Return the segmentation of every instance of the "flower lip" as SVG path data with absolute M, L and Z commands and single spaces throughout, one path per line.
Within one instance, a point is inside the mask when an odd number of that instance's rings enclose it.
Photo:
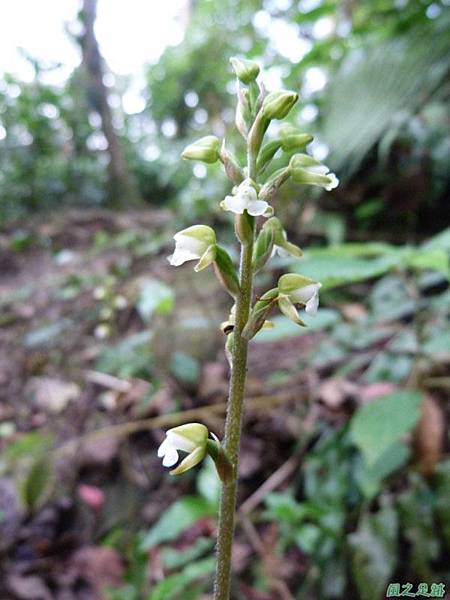
M 195 461 L 201 455 L 200 461 L 206 453 L 206 446 L 208 438 L 208 430 L 204 425 L 197 423 L 191 423 L 171 429 L 166 432 L 166 436 L 158 449 L 158 457 L 163 458 L 163 466 L 170 467 L 176 464 L 179 459 L 178 451 L 186 452 L 189 456 L 184 459 L 182 465 L 186 459 L 195 455 L 190 462 Z
M 244 180 L 239 186 L 235 195 L 233 196 L 229 195 L 222 201 L 221 206 L 223 209 L 237 214 L 243 214 L 246 209 L 250 216 L 257 216 L 264 215 L 269 208 L 269 204 L 263 200 L 258 200 L 257 193 L 255 189 L 248 180 Z
M 300 304 L 305 306 L 305 312 L 309 314 L 316 315 L 319 303 L 319 290 L 322 286 L 322 284 L 297 274 L 289 273 L 280 277 L 278 284 L 281 294 L 288 298 L 292 304 Z

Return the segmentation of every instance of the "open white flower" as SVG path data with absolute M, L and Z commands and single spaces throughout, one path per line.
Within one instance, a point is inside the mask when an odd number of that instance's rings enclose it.
M 179 459 L 179 451 L 187 453 L 187 455 L 176 469 L 172 470 L 170 474 L 180 474 L 197 465 L 205 456 L 207 452 L 207 445 L 209 434 L 207 427 L 199 423 L 191 423 L 170 429 L 166 433 L 166 437 L 159 447 L 158 452 L 158 457 L 163 458 L 162 466 L 171 467 L 177 463 Z
M 298 153 L 291 158 L 289 166 L 292 180 L 297 183 L 315 185 L 322 187 L 326 190 L 330 191 L 338 186 L 339 181 L 335 174 L 331 172 L 327 166 L 322 164 L 311 156 L 302 153 Z
M 243 214 L 246 209 L 251 216 L 258 216 L 263 215 L 270 210 L 269 204 L 263 200 L 258 200 L 257 193 L 255 189 L 249 180 L 244 180 L 239 186 L 235 195 L 227 195 L 221 203 L 221 206 L 224 210 L 232 212 L 236 214 Z
M 194 269 L 198 271 L 204 268 L 213 262 L 215 257 L 216 237 L 214 230 L 211 227 L 203 225 L 194 225 L 175 234 L 174 238 L 176 245 L 174 253 L 168 257 L 169 263 L 173 266 L 179 266 L 190 260 L 199 260 L 199 262 Z
M 279 295 L 278 300 L 278 304 L 281 311 L 291 320 L 301 325 L 304 324 L 299 317 L 295 304 L 299 304 L 305 307 L 305 312 L 312 315 L 317 313 L 319 302 L 319 290 L 322 286 L 320 282 L 315 282 L 310 279 L 296 274 L 291 273 L 281 276 L 278 282 Z

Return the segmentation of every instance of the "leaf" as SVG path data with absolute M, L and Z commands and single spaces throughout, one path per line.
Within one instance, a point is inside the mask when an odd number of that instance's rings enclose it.
M 448 228 L 433 237 L 425 243 L 423 244 L 422 248 L 430 250 L 438 249 L 443 250 L 450 251 L 450 228 Z
M 203 461 L 203 465 L 197 478 L 197 486 L 199 494 L 204 498 L 212 505 L 218 506 L 219 501 L 221 484 L 216 469 L 215 465 L 212 459 L 209 457 Z
M 214 544 L 213 540 L 205 537 L 199 537 L 187 550 L 180 550 L 170 547 L 166 547 L 162 549 L 161 553 L 163 557 L 165 568 L 169 570 L 179 569 L 192 562 L 198 559 L 207 552 L 210 552 Z
M 420 417 L 420 405 L 422 401 L 422 394 L 415 390 L 406 389 L 381 397 L 362 407 L 355 413 L 351 421 L 350 428 L 352 439 L 355 444 L 361 451 L 369 466 L 373 466 L 392 445 L 400 441 L 402 437 L 416 425 Z
M 357 256 L 341 256 L 333 254 L 333 247 L 331 247 L 327 254 L 317 255 L 306 254 L 303 260 L 291 265 L 292 270 L 321 283 L 324 288 L 331 288 L 342 285 L 362 281 L 379 276 L 391 270 L 401 264 L 401 253 L 397 252 L 372 258 L 364 258 Z
M 439 354 L 450 353 L 450 332 L 441 331 L 436 335 L 427 340 L 422 347 L 423 351 L 428 354 Z
M 158 521 L 143 538 L 141 546 L 143 550 L 147 550 L 151 547 L 159 544 L 163 542 L 174 540 L 182 533 L 193 525 L 197 521 L 202 518 L 214 515 L 217 509 L 209 502 L 203 498 L 196 496 L 187 496 L 175 502 L 168 508 L 163 513 L 161 517 Z
M 153 355 L 150 344 L 154 334 L 150 331 L 143 331 L 136 334 L 129 335 L 116 345 L 107 347 L 102 351 L 96 362 L 96 369 L 122 378 L 133 377 L 148 377 L 152 367 L 153 361 Z
M 382 486 L 383 480 L 392 473 L 406 464 L 410 457 L 410 449 L 402 443 L 398 442 L 391 445 L 373 465 L 369 464 L 362 458 L 360 467 L 356 472 L 355 478 L 356 478 L 358 485 L 365 496 L 370 499 L 380 492 Z
M 447 250 L 439 248 L 430 248 L 432 249 L 419 250 L 406 258 L 405 262 L 407 266 L 421 270 L 426 269 L 436 271 L 443 274 L 448 279 L 450 275 L 450 267 L 449 258 Z
M 147 600 L 170 600 L 183 591 L 183 600 L 187 598 L 186 593 L 186 588 L 197 579 L 204 577 L 210 574 L 214 571 L 215 563 L 215 559 L 211 557 L 191 564 L 184 568 L 182 572 L 168 577 L 156 586 L 147 598 Z
M 190 356 L 182 352 L 177 351 L 172 354 L 170 360 L 170 371 L 175 377 L 181 381 L 192 384 L 196 383 L 199 379 L 200 373 L 200 367 L 199 362 Z
M 374 514 L 367 512 L 362 515 L 356 532 L 348 536 L 350 546 L 352 553 L 352 574 L 361 600 L 379 600 L 382 596 L 390 577 L 394 571 L 398 560 L 397 542 L 398 520 L 396 513 L 387 499 L 383 498 L 381 510 Z
M 136 307 L 142 319 L 147 323 L 154 314 L 166 315 L 172 311 L 174 304 L 174 293 L 172 289 L 163 282 L 156 280 L 149 279 L 142 282 L 140 289 Z
M 42 456 L 33 462 L 26 474 L 19 487 L 20 496 L 23 504 L 28 511 L 33 511 L 41 505 L 45 499 L 50 485 L 53 474 L 53 467 L 48 457 Z
M 450 546 L 450 505 L 449 501 L 450 493 L 450 460 L 443 461 L 436 467 L 435 478 L 436 511 L 440 527 L 447 544 Z
M 22 435 L 22 436 L 18 439 L 8 446 L 5 452 L 6 457 L 8 461 L 13 461 L 29 457 L 38 455 L 44 452 L 54 444 L 54 440 L 53 436 L 44 433 L 40 431 L 33 431 Z

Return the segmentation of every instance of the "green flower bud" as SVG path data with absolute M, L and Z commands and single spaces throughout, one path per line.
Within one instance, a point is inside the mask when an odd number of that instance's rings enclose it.
M 254 249 L 253 262 L 253 269 L 255 273 L 265 266 L 267 262 L 272 255 L 275 237 L 274 234 L 274 230 L 270 227 L 266 227 L 267 223 L 271 221 L 270 218 L 261 229 L 257 238 Z
M 215 163 L 219 158 L 219 141 L 217 137 L 212 135 L 210 136 L 206 136 L 187 146 L 183 151 L 181 155 L 183 159 L 190 160 L 197 160 L 209 164 Z
M 284 119 L 298 99 L 298 94 L 291 91 L 283 91 L 270 92 L 265 98 L 262 105 L 262 112 L 265 118 L 270 119 Z
M 266 167 L 270 162 L 274 156 L 281 146 L 281 142 L 278 138 L 265 144 L 262 148 L 258 156 L 257 163 L 257 169 L 259 173 L 262 173 Z
M 240 242 L 244 245 L 248 245 L 252 241 L 253 237 L 253 232 L 254 220 L 249 214 L 246 209 L 242 214 L 236 214 L 235 219 L 235 232 Z
M 243 90 L 238 83 L 237 88 L 238 102 L 237 102 L 235 118 L 235 123 L 238 130 L 245 139 L 248 133 L 251 123 L 252 117 L 248 95 L 248 91 L 244 89 Z
M 231 57 L 230 62 L 237 77 L 241 82 L 248 85 L 248 84 L 256 79 L 260 71 L 260 69 L 257 63 L 251 60 L 246 59 L 242 59 L 235 57 Z
M 235 297 L 239 292 L 239 280 L 232 260 L 226 251 L 219 246 L 216 246 L 216 255 L 214 265 L 216 275 L 223 287 L 229 292 L 232 297 Z
M 280 129 L 280 136 L 281 146 L 284 152 L 288 152 L 301 150 L 313 140 L 313 136 L 309 134 L 304 133 L 300 132 L 297 128 L 289 124 L 284 124 Z

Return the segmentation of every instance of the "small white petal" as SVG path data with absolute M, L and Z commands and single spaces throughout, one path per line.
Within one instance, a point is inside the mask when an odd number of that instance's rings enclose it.
M 163 457 L 166 453 L 170 446 L 169 440 L 166 438 L 165 438 L 159 447 L 157 453 L 158 457 Z
M 259 216 L 264 214 L 269 206 L 267 202 L 262 200 L 254 200 L 250 202 L 249 202 L 247 206 L 247 211 L 250 215 L 255 216 Z
M 319 302 L 319 290 L 322 284 L 318 283 L 313 283 L 298 289 L 294 291 L 290 294 L 292 301 L 300 303 L 305 305 L 305 311 L 309 314 L 316 314 Z
M 318 307 L 319 303 L 319 296 L 317 291 L 307 303 L 306 302 L 305 308 L 305 312 L 314 316 L 317 312 Z
M 331 181 L 330 182 L 327 186 L 325 186 L 326 191 L 330 191 L 334 189 L 339 185 L 339 181 L 335 174 L 333 173 L 329 173 L 327 176 L 329 177 Z
M 179 458 L 177 450 L 175 448 L 169 447 L 165 454 L 164 458 L 162 463 L 164 467 L 170 467 L 177 463 L 177 462 Z
M 170 444 L 173 448 L 187 452 L 192 452 L 196 448 L 196 444 L 190 440 L 169 430 L 166 434 Z
M 281 258 L 288 258 L 289 256 L 289 252 L 288 252 L 283 248 L 279 246 L 275 245 L 274 246 L 274 251 L 276 251 Z
M 189 250 L 181 248 L 177 246 L 173 254 L 168 257 L 169 263 L 173 266 L 179 266 L 190 260 L 196 260 L 201 257 L 198 254 L 194 253 Z
M 223 208 L 228 211 L 230 211 L 236 214 L 242 214 L 247 207 L 247 203 L 245 199 L 239 195 L 235 196 L 226 196 L 222 203 Z

